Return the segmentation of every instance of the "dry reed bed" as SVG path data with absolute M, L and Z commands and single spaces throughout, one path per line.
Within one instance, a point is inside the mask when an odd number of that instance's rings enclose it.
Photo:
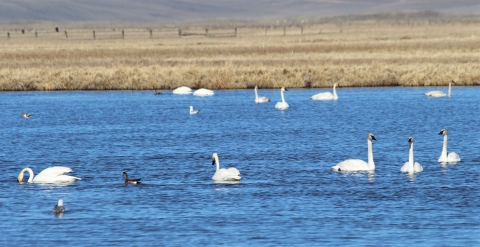
M 329 87 L 336 82 L 345 87 L 388 86 L 431 86 L 446 85 L 451 78 L 463 85 L 480 85 L 480 34 L 474 25 L 457 25 L 415 28 L 408 26 L 392 28 L 359 25 L 346 27 L 341 33 L 332 26 L 316 28 L 323 34 L 261 36 L 264 31 L 252 29 L 237 38 L 183 37 L 179 38 L 107 40 L 39 40 L 1 41 L 0 46 L 0 90 L 8 91 L 17 90 L 134 90 L 171 89 L 184 85 L 194 88 L 204 87 L 214 89 L 250 88 L 256 85 L 266 88 L 277 88 L 283 86 L 292 88 L 307 87 Z

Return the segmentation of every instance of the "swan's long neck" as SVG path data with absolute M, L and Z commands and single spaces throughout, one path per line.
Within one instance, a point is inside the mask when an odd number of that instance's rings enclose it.
M 453 83 L 449 82 L 448 95 L 449 98 L 451 95 L 451 84 Z
M 370 169 L 373 170 L 375 169 L 375 166 L 373 158 L 372 141 L 370 140 L 367 141 L 368 145 L 368 164 Z
M 441 156 L 443 160 L 446 160 L 447 158 L 447 135 L 444 135 L 444 138 L 442 151 Z
M 255 94 L 255 99 L 258 100 L 258 98 L 257 87 L 254 88 Z
M 281 94 L 282 102 L 285 103 L 284 94 L 283 90 L 281 90 Z
M 335 100 L 339 98 L 338 97 L 336 91 L 336 86 L 334 83 L 333 90 L 333 97 Z
M 414 171 L 414 160 L 413 147 L 413 143 L 414 142 L 410 143 L 409 156 L 409 171 L 412 172 Z
M 217 172 L 220 168 L 220 165 L 218 156 L 216 156 L 215 159 L 216 166 L 216 170 Z
M 29 173 L 29 177 L 28 182 L 31 183 L 33 182 L 34 174 L 33 170 L 30 168 L 24 168 L 20 173 L 17 179 L 18 179 L 18 182 L 22 182 L 23 181 L 24 173 L 27 172 Z

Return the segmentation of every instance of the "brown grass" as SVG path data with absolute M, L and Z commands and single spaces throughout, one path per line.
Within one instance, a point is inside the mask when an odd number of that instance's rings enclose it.
M 447 85 L 451 79 L 462 85 L 480 85 L 480 31 L 476 22 L 463 21 L 432 24 L 427 22 L 398 24 L 376 22 L 372 23 L 364 22 L 344 24 L 320 24 L 304 28 L 302 36 L 298 27 L 287 27 L 287 36 L 283 36 L 283 28 L 268 29 L 265 37 L 265 28 L 240 28 L 238 38 L 222 37 L 188 36 L 180 38 L 176 35 L 148 38 L 148 33 L 137 35 L 126 34 L 125 39 L 112 38 L 99 32 L 96 41 L 90 37 L 91 30 L 82 30 L 85 35 L 75 37 L 75 31 L 70 31 L 68 40 L 62 34 L 43 34 L 40 38 L 13 33 L 10 39 L 0 38 L 0 90 L 8 91 L 19 90 L 135 90 L 172 89 L 183 85 L 195 88 L 203 87 L 213 89 L 252 88 L 255 84 L 265 88 L 329 87 L 336 82 L 345 87 L 396 86 L 428 86 Z M 232 30 L 209 30 L 209 33 L 222 32 L 232 32 Z

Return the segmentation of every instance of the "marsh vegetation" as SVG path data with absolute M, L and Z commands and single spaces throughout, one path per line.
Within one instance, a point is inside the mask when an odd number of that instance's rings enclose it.
M 130 30 L 120 39 L 120 29 L 116 29 L 113 36 L 99 31 L 95 40 L 91 38 L 91 29 L 85 28 L 69 29 L 69 38 L 59 34 L 43 33 L 37 37 L 13 33 L 8 40 L 3 30 L 0 42 L 0 90 L 8 91 L 21 90 L 136 90 L 171 89 L 181 86 L 216 89 L 237 89 L 252 88 L 256 85 L 263 88 L 276 88 L 331 87 L 335 82 L 344 87 L 396 86 L 428 86 L 447 85 L 452 79 L 461 85 L 480 85 L 480 33 L 478 18 L 449 21 L 417 20 L 413 21 L 363 20 L 320 22 L 301 25 L 280 26 L 268 25 L 245 25 L 239 28 L 237 37 L 214 36 L 215 33 L 233 32 L 233 26 L 218 26 L 207 31 L 211 36 L 193 35 L 179 37 L 175 31 L 168 35 L 151 35 L 143 28 L 139 28 L 136 33 Z

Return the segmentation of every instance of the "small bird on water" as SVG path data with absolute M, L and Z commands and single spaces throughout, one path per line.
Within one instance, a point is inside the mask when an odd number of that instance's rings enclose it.
M 192 105 L 191 107 L 190 105 L 190 114 L 196 114 L 200 112 L 200 110 L 194 110 Z
M 22 112 L 22 116 L 26 119 L 27 119 L 33 116 L 32 114 L 29 114 Z
M 54 206 L 53 211 L 54 214 L 60 214 L 65 212 L 64 203 L 63 205 L 63 200 L 61 199 L 59 199 L 57 205 Z
M 123 172 L 123 176 L 125 179 L 125 184 L 138 184 L 142 183 L 140 182 L 141 178 L 139 179 L 130 179 L 128 178 L 128 174 L 125 172 Z

